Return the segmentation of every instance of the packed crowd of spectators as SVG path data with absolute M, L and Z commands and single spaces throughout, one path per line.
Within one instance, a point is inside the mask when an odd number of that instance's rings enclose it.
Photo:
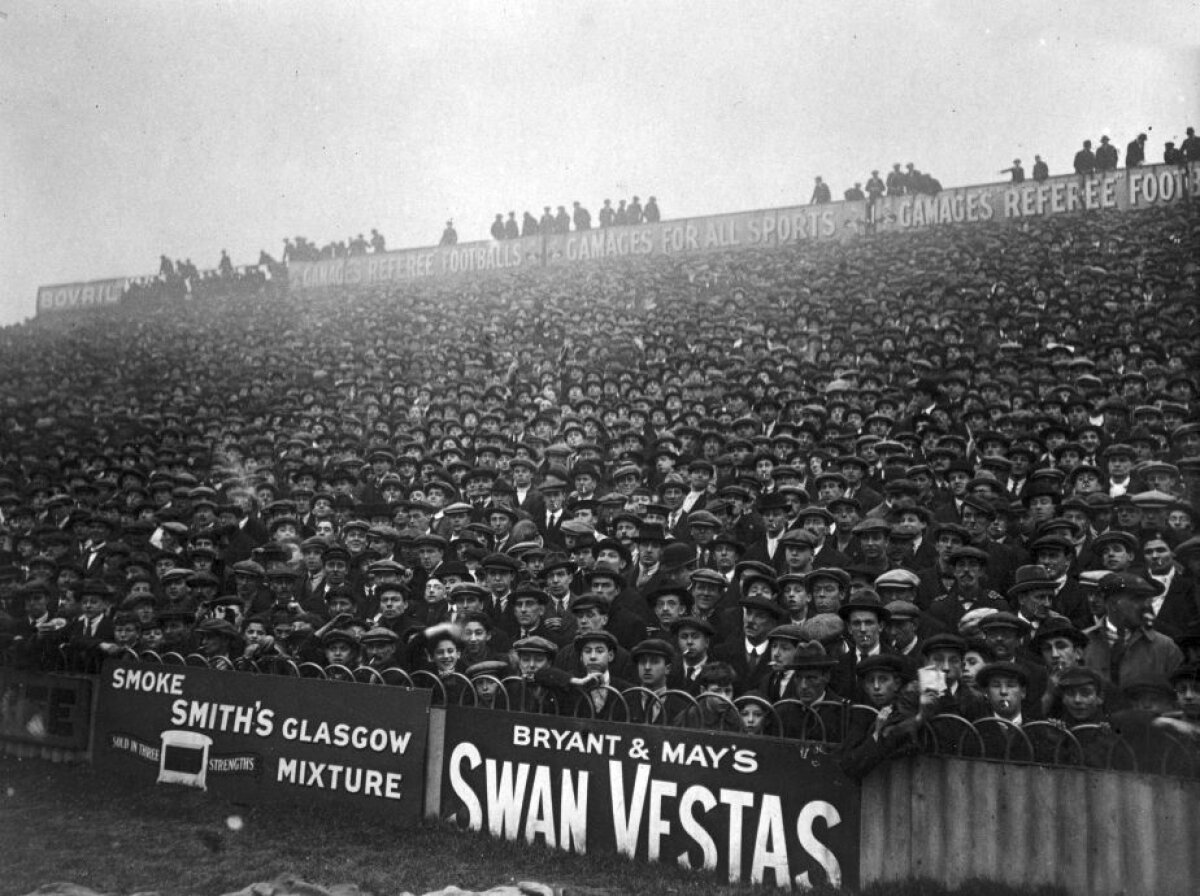
M 368 666 L 436 677 L 451 695 L 470 679 L 502 683 L 479 690 L 519 709 L 639 720 L 840 740 L 855 773 L 913 745 L 945 719 L 993 720 L 1001 730 L 1048 718 L 1082 750 L 1106 736 L 1192 738 L 1200 725 L 1200 422 L 1196 378 L 1200 219 L 1186 203 L 1137 213 L 1104 212 L 883 234 L 854 241 L 503 272 L 490 276 L 162 305 L 126 305 L 35 321 L 0 333 L 0 627 L 9 664 L 86 671 L 106 657 L 197 653 L 211 664 Z

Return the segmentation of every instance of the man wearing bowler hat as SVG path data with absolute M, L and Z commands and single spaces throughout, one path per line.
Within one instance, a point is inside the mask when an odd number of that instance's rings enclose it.
M 1030 548 L 1035 564 L 1046 568 L 1055 585 L 1055 592 L 1050 604 L 1054 612 L 1069 619 L 1076 627 L 1083 629 L 1093 624 L 1086 596 L 1078 578 L 1070 572 L 1077 556 L 1075 546 L 1070 538 L 1062 533 L 1041 534 L 1031 543 Z
M 785 736 L 806 740 L 842 742 L 849 716 L 846 710 L 849 704 L 831 687 L 831 676 L 838 660 L 829 656 L 819 642 L 810 640 L 797 643 L 790 658 L 790 667 L 793 672 L 792 702 L 781 704 L 778 709 Z
M 693 616 L 707 621 L 716 631 L 716 642 L 723 641 L 734 630 L 740 626 L 741 612 L 728 592 L 730 587 L 721 574 L 712 569 L 698 569 L 691 573 L 688 586 L 693 598 Z
M 771 673 L 768 637 L 771 630 L 785 619 L 785 611 L 779 604 L 769 599 L 755 596 L 743 598 L 740 603 L 742 611 L 742 629 L 723 644 L 714 649 L 712 659 L 728 662 L 736 674 L 740 692 L 761 687 Z
M 541 498 L 539 515 L 534 517 L 544 544 L 549 548 L 556 547 L 561 549 L 564 545 L 561 531 L 561 527 L 566 518 L 564 507 L 568 484 L 566 470 L 557 466 L 553 466 L 547 470 L 538 489 Z
M 485 610 L 490 615 L 497 626 L 511 635 L 516 629 L 512 592 L 521 567 L 520 562 L 508 555 L 500 553 L 489 553 L 482 558 L 481 567 L 483 582 L 489 593 L 489 599 L 485 605 Z
M 668 684 L 671 689 L 682 690 L 695 696 L 699 693 L 698 675 L 710 660 L 710 653 L 717 631 L 707 620 L 693 616 L 686 616 L 677 621 L 673 633 L 673 640 L 678 656 L 672 659 Z
M 784 564 L 783 552 L 780 544 L 787 522 L 790 508 L 786 498 L 777 492 L 772 492 L 759 497 L 757 509 L 764 522 L 764 532 L 747 546 L 743 559 L 754 560 L 770 564 L 778 571 L 782 571 Z
M 1014 585 L 1008 590 L 1007 595 L 1012 606 L 1016 608 L 1018 618 L 1027 627 L 1030 634 L 1034 636 L 1053 615 L 1052 605 L 1056 590 L 1056 581 L 1045 566 L 1038 565 L 1027 565 L 1017 568 Z

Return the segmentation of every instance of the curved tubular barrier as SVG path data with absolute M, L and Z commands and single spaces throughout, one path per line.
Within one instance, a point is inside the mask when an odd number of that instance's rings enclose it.
M 521 675 L 510 675 L 500 680 L 505 710 L 520 711 L 524 701 L 526 682 Z M 514 705 L 513 698 L 515 694 L 520 694 L 520 700 Z
M 256 661 L 255 665 L 262 673 L 296 678 L 301 677 L 300 669 L 295 661 L 282 655 L 276 655 Z
M 808 742 L 841 743 L 845 740 L 851 704 L 847 701 L 829 700 L 806 704 L 793 698 L 774 702 L 781 719 L 783 733 L 786 738 Z
M 879 716 L 879 710 L 866 704 L 851 704 L 845 711 L 847 715 L 847 730 L 851 732 L 871 730 Z
M 1129 771 L 1140 771 L 1137 754 L 1132 745 L 1126 740 L 1118 736 L 1106 726 L 1096 726 L 1105 729 L 1107 735 L 1106 739 L 1107 743 L 1106 762 L 1104 767 L 1110 770 Z M 1120 754 L 1120 762 L 1114 759 Z
M 667 692 L 660 696 L 647 688 L 638 686 L 629 688 L 621 692 L 625 715 L 609 717 L 611 721 L 629 722 L 660 726 L 669 724 L 668 709 L 665 697 Z M 636 712 L 631 710 L 631 706 L 640 707 Z
M 460 705 L 467 705 L 475 707 L 486 707 L 490 705 L 483 702 L 478 690 L 481 683 L 487 683 L 495 685 L 492 701 L 491 708 L 510 710 L 509 695 L 502 680 L 494 676 L 488 675 L 480 675 L 471 681 L 471 687 L 464 689 L 460 697 Z M 466 702 L 466 695 L 469 691 L 471 695 L 470 703 Z M 503 700 L 503 706 L 497 705 Z
M 384 684 L 392 686 L 400 686 L 412 690 L 415 686 L 412 679 L 406 671 L 398 667 L 390 667 L 383 670 L 380 674 Z
M 828 738 L 824 719 L 809 706 L 793 698 L 788 698 L 783 700 L 775 701 L 774 705 L 781 721 L 782 736 L 788 739 L 817 742 L 828 742 Z
M 1034 748 L 1034 762 L 1073 767 L 1083 765 L 1083 748 L 1075 734 L 1063 725 L 1053 721 L 1042 720 L 1027 723 L 1023 727 Z M 1064 748 L 1070 752 L 1064 754 Z M 1046 757 L 1049 749 L 1049 758 Z
M 446 694 L 447 706 L 451 701 L 462 705 L 462 695 L 464 691 L 471 691 L 474 696 L 472 682 L 462 672 L 451 672 L 441 678 L 441 682 Z
M 328 680 L 325 668 L 312 662 L 299 663 L 297 667 L 300 677 L 324 680 Z
M 610 685 L 603 685 L 578 694 L 574 708 L 574 713 L 577 717 L 615 721 L 629 720 L 629 707 L 621 692 Z M 594 693 L 604 693 L 603 706 L 597 711 L 593 698 Z M 589 715 L 583 717 L 579 711 L 582 706 L 587 706 Z
M 741 715 L 738 707 L 734 701 L 719 694 L 703 694 L 694 698 L 694 711 L 689 709 L 676 719 L 667 723 L 671 726 L 696 730 L 704 730 L 737 733 L 742 733 Z
M 1120 772 L 1137 772 L 1176 778 L 1200 778 L 1200 738 L 1190 737 L 1186 723 L 1165 717 L 1141 729 L 1120 733 L 1107 723 L 1070 726 L 1058 720 L 1034 720 L 1021 726 L 992 717 L 972 721 L 956 714 L 938 714 L 914 729 L 917 747 L 921 753 L 1010 763 Z M 663 727 L 729 732 L 831 746 L 856 744 L 869 735 L 879 712 L 873 707 L 836 700 L 807 705 L 793 698 L 771 703 L 760 697 L 740 697 L 733 701 L 713 694 L 700 699 L 682 689 L 656 693 L 638 685 L 621 691 L 605 685 L 603 705 L 598 712 L 590 693 L 576 690 L 565 703 L 544 703 L 542 712 L 572 714 L 578 718 Z M 127 650 L 120 655 L 120 661 L 167 666 L 183 666 L 432 691 L 433 706 L 485 707 L 527 712 L 529 680 L 515 674 L 502 679 L 484 675 L 472 681 L 458 671 L 442 676 L 426 669 L 410 673 L 396 666 L 381 670 L 370 667 L 323 666 L 310 662 L 298 663 L 286 656 L 210 660 L 199 654 Z M 761 707 L 767 719 L 759 731 L 745 732 L 741 712 L 752 703 Z M 493 692 L 487 700 L 480 698 L 478 686 L 486 681 Z
M 998 718 L 984 718 L 976 722 L 974 726 L 984 743 L 984 758 L 1005 760 L 1011 762 L 1029 763 L 1033 761 L 1033 747 L 1029 738 L 1020 727 L 1006 720 Z M 1014 748 L 1021 752 L 1014 753 Z
M 1160 719 L 1158 723 L 1152 725 L 1152 748 L 1147 751 L 1146 761 L 1142 763 L 1141 771 L 1153 774 L 1179 778 L 1196 778 L 1200 772 L 1200 766 L 1197 761 L 1200 757 L 1196 742 L 1177 730 L 1162 723 L 1173 720 Z
M 662 694 L 662 699 L 666 712 L 664 724 L 671 725 L 673 720 L 683 713 L 690 711 L 694 708 L 696 712 L 700 712 L 698 698 L 685 690 L 671 689 Z
M 432 690 L 434 695 L 431 701 L 433 706 L 445 706 L 447 696 L 446 687 L 439 676 L 427 670 L 417 670 L 410 675 L 414 688 L 428 689 Z
M 932 738 L 933 747 L 929 752 L 978 758 L 984 754 L 984 745 L 978 731 L 972 723 L 964 717 L 954 714 L 941 714 L 934 717 L 921 729 L 922 735 Z M 976 751 L 969 753 L 964 750 L 964 744 L 970 736 Z M 939 728 L 943 730 L 943 734 L 938 733 Z
M 355 680 L 353 671 L 348 667 L 342 664 L 330 664 L 324 668 L 324 675 L 326 679 L 331 681 L 350 682 Z
M 740 711 L 751 704 L 760 706 L 767 715 L 768 722 L 764 725 L 760 736 L 772 737 L 781 739 L 784 737 L 782 719 L 774 704 L 762 698 L 744 696 L 734 700 L 734 705 Z
M 355 682 L 369 684 L 386 684 L 379 671 L 370 666 L 360 665 L 353 670 L 352 677 Z

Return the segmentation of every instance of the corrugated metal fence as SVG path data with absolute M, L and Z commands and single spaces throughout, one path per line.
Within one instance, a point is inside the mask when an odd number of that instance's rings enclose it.
M 1154 775 L 1037 766 L 933 756 L 918 756 L 882 765 L 863 784 L 860 879 L 862 884 L 926 877 L 954 886 L 974 877 L 1017 885 L 1057 884 L 1080 896 L 1143 894 L 1191 896 L 1200 891 L 1200 783 Z

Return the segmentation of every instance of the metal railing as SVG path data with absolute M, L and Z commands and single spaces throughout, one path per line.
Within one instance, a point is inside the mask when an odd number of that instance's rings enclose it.
M 430 691 L 432 706 L 464 706 L 548 714 L 659 727 L 688 728 L 799 741 L 846 753 L 875 735 L 877 711 L 869 706 L 838 700 L 806 704 L 793 698 L 770 702 L 758 697 L 727 698 L 717 694 L 694 695 L 680 689 L 657 692 L 639 686 L 621 690 L 608 686 L 588 690 L 547 688 L 525 677 L 466 676 L 458 672 L 439 674 L 425 669 L 413 672 L 397 667 L 322 665 L 276 654 L 252 659 L 127 649 L 115 657 L 122 662 L 154 664 Z M 1188 737 L 1173 727 L 1155 724 L 1152 716 L 1143 716 L 1137 725 L 1120 730 L 1107 723 L 1070 725 L 1054 720 L 1031 721 L 1019 726 L 996 717 L 971 720 L 955 714 L 941 714 L 922 720 L 886 751 L 888 756 L 921 753 L 1009 763 L 1147 773 L 1200 779 L 1200 737 Z M 63 649 L 55 656 L 50 673 L 93 675 L 101 671 L 94 657 L 82 662 Z M 758 707 L 761 718 L 750 728 L 742 712 L 752 705 Z

